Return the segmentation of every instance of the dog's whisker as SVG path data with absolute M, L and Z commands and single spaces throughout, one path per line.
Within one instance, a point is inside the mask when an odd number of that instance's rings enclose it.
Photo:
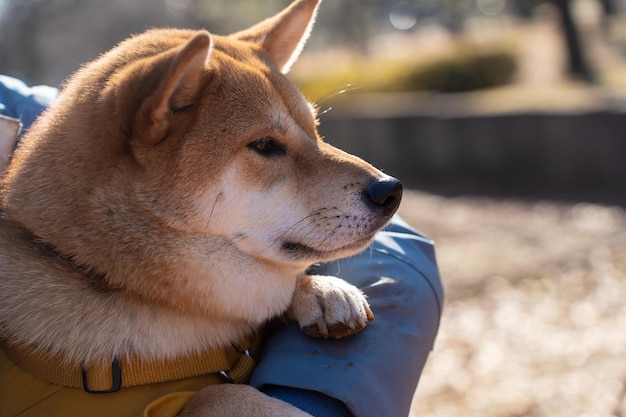
M 369 258 L 368 263 L 370 263 L 371 264 L 374 252 L 374 247 L 373 243 L 371 244 L 370 244 L 368 248 L 369 252 Z
M 228 240 L 227 244 L 228 243 L 231 244 L 235 244 L 240 242 L 246 239 L 247 237 L 245 234 L 241 233 Z
M 207 229 L 210 224 L 216 207 L 221 196 L 221 193 L 219 193 L 216 197 L 208 217 L 207 224 Z
M 335 97 L 346 93 L 352 91 L 357 90 L 363 88 L 357 85 L 347 84 L 340 90 L 329 94 L 325 96 L 316 103 L 315 102 L 315 107 L 321 109 L 323 103 Z M 319 117 L 331 111 L 334 107 L 330 106 L 325 109 L 318 112 L 317 116 Z
M 306 216 L 297 221 L 280 235 L 281 240 L 283 238 L 288 234 L 295 231 L 300 233 L 304 228 L 308 226 L 308 223 L 303 223 L 310 219 L 321 215 L 325 211 L 331 210 L 328 208 L 321 208 Z M 327 217 L 318 217 L 321 219 L 327 219 Z M 295 228 L 298 227 L 298 229 Z
M 341 264 L 340 260 L 333 260 L 333 261 L 328 263 L 328 265 L 336 265 L 336 268 L 333 270 L 331 270 L 333 275 L 336 276 L 340 276 L 341 272 Z M 330 268 L 329 269 L 330 271 Z
M 325 238 L 320 242 L 320 246 L 323 247 L 327 242 L 332 240 L 332 239 L 335 235 L 337 230 L 338 230 L 342 227 L 340 223 L 339 225 L 336 226 L 326 234 Z
M 209 255 L 213 255 L 219 252 L 223 249 L 229 246 L 234 245 L 240 242 L 245 239 L 246 239 L 246 235 L 242 233 L 241 233 L 227 240 L 221 245 L 216 248 L 209 253 Z

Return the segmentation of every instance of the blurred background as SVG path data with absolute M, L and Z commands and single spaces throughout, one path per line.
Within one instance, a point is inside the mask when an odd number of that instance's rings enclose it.
M 289 75 L 320 108 L 321 132 L 329 142 L 358 155 L 400 178 L 408 188 L 400 212 L 410 223 L 434 239 L 447 296 L 439 336 L 413 402 L 411 416 L 626 416 L 626 263 L 626 0 L 326 0 L 321 6 L 316 28 L 300 60 Z M 17 76 L 32 84 L 59 85 L 70 73 L 131 34 L 159 26 L 206 28 L 219 35 L 237 31 L 283 8 L 289 0 L 0 0 L 0 73 Z

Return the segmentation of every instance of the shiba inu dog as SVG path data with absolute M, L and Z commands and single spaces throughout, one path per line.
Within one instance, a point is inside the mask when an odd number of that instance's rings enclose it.
M 337 278 L 305 274 L 309 264 L 352 255 L 366 248 L 400 205 L 402 184 L 359 159 L 327 144 L 317 135 L 315 110 L 285 76 L 309 34 L 319 0 L 297 0 L 279 14 L 245 30 L 226 37 L 190 30 L 151 30 L 127 40 L 81 69 L 67 81 L 58 99 L 26 134 L 0 184 L 0 338 L 10 365 L 1 365 L 0 370 L 32 374 L 55 385 L 55 393 L 66 385 L 96 415 L 139 382 L 127 383 L 134 364 L 161 364 L 231 348 L 259 330 L 271 318 L 282 315 L 297 322 L 306 333 L 319 337 L 344 337 L 362 330 L 373 317 L 365 297 L 357 288 Z M 245 385 L 210 385 L 192 396 L 180 415 L 302 416 L 307 414 Z M 108 372 L 105 386 L 92 379 L 90 368 L 101 366 Z M 37 415 L 30 406 L 10 405 L 16 415 Z M 2 383 L 0 399 L 13 403 L 10 384 Z M 126 408 L 132 416 L 146 407 L 146 403 Z M 53 375 L 67 369 L 77 374 L 64 379 Z M 116 391 L 100 397 L 83 391 Z M 77 386 L 62 381 L 78 378 Z M 153 400 L 165 393 L 155 390 Z

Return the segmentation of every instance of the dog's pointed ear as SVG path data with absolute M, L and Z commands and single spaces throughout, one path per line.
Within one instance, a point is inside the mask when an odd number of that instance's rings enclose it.
M 206 76 L 208 64 L 212 48 L 212 39 L 208 31 L 199 31 L 196 35 L 184 44 L 170 63 L 168 70 L 154 93 L 143 102 L 139 112 L 139 118 L 135 123 L 141 124 L 133 130 L 141 133 L 142 138 L 145 142 L 156 143 L 166 136 L 171 120 L 174 111 L 192 104 L 197 95 L 202 83 Z
M 262 48 L 270 57 L 275 65 L 284 73 L 288 72 L 302 50 L 313 26 L 318 6 L 321 0 L 296 0 L 288 7 L 278 14 L 246 30 L 233 34 L 235 38 L 246 41 L 260 44 Z

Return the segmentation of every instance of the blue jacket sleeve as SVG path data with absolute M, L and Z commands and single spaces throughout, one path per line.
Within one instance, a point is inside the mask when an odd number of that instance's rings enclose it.
M 27 129 L 35 119 L 45 108 L 50 103 L 56 98 L 57 93 L 57 89 L 51 87 L 43 86 L 29 87 L 21 81 L 11 77 L 0 75 L 0 176 L 8 165 L 14 149 L 17 145 L 18 136 L 21 130 Z
M 316 391 L 343 402 L 354 415 L 360 417 L 391 417 L 408 415 L 412 398 L 422 370 L 437 334 L 443 303 L 443 290 L 435 258 L 433 242 L 412 229 L 396 216 L 388 228 L 378 234 L 371 248 L 354 257 L 315 267 L 314 274 L 340 276 L 365 291 L 376 318 L 362 333 L 340 340 L 323 340 L 310 338 L 303 334 L 295 324 L 282 327 L 270 339 L 252 379 L 251 384 L 261 389 L 265 386 L 298 388 L 303 390 Z
M 55 100 L 58 93 L 58 89 L 43 85 L 30 87 L 20 80 L 8 76 L 0 75 L 0 114 L 20 120 L 22 124 L 23 129 L 27 129 L 44 109 Z

